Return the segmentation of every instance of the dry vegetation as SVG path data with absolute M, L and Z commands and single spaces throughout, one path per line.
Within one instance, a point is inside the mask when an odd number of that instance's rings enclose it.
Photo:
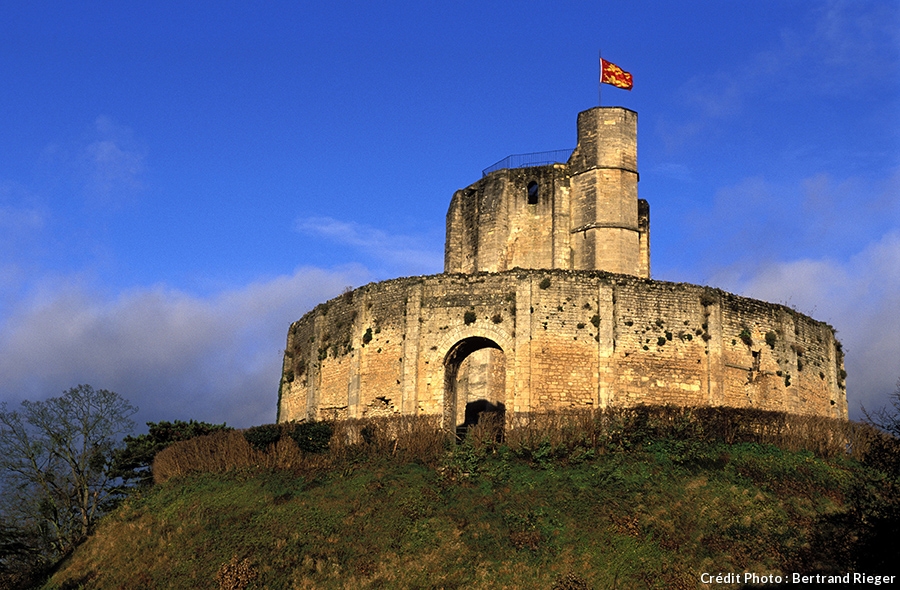
M 479 423 L 469 429 L 468 437 L 475 447 L 503 445 L 515 454 L 528 454 L 532 449 L 553 448 L 555 454 L 566 454 L 575 449 L 597 453 L 625 450 L 646 440 L 663 439 L 772 445 L 791 452 L 807 451 L 826 459 L 844 457 L 864 462 L 883 461 L 891 457 L 894 440 L 867 424 L 813 416 L 801 416 L 768 411 L 728 408 L 656 406 L 630 408 L 509 414 L 484 413 Z M 159 453 L 152 467 L 156 483 L 198 472 L 218 473 L 243 468 L 290 469 L 300 471 L 329 469 L 359 455 L 393 456 L 402 461 L 436 465 L 447 449 L 448 437 L 440 429 L 438 416 L 397 416 L 336 422 L 327 453 L 303 453 L 287 434 L 264 450 L 255 450 L 240 431 L 221 432 L 177 443 Z M 293 426 L 289 423 L 280 425 L 283 431 Z
M 381 418 L 343 421 L 335 424 L 327 453 L 303 453 L 289 436 L 283 435 L 265 450 L 255 450 L 241 431 L 228 431 L 200 437 L 174 444 L 157 455 L 153 465 L 154 478 L 156 483 L 198 472 L 220 473 L 233 469 L 251 468 L 286 469 L 305 471 L 326 470 L 362 452 L 369 454 L 391 456 L 401 461 L 418 461 L 431 465 L 435 464 L 446 449 L 447 440 L 434 417 L 401 416 L 394 418 Z M 281 424 L 282 431 L 289 429 L 292 424 Z

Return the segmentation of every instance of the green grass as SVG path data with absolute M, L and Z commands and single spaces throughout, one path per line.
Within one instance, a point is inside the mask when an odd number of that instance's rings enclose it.
M 701 572 L 749 571 L 758 573 L 876 571 L 894 567 L 896 553 L 886 539 L 900 522 L 897 476 L 846 459 L 826 460 L 811 455 L 753 443 L 729 444 L 685 440 L 652 441 L 626 451 L 595 455 L 582 449 L 559 450 L 543 443 L 527 452 L 498 445 L 461 444 L 450 450 L 437 468 L 380 457 L 358 458 L 328 470 L 300 476 L 290 471 L 235 470 L 224 474 L 198 474 L 170 481 L 129 500 L 103 521 L 97 532 L 66 561 L 44 588 L 552 588 L 579 581 L 591 588 L 696 588 Z M 218 582 L 227 564 L 248 560 L 250 584 Z

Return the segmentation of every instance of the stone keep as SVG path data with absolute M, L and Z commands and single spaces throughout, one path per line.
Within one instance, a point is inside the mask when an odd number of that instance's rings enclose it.
M 842 350 L 832 327 L 781 305 L 740 297 L 713 288 L 650 280 L 649 205 L 637 197 L 636 113 L 620 107 L 598 107 L 578 114 L 578 143 L 565 162 L 502 161 L 478 181 L 453 195 L 447 216 L 444 274 L 370 283 L 317 306 L 289 328 L 279 392 L 278 421 L 332 419 L 402 414 L 440 414 L 445 429 L 475 422 L 480 411 L 534 412 L 579 408 L 665 404 L 749 407 L 847 419 L 847 408 Z
M 636 196 L 638 179 L 636 139 L 637 113 L 623 108 L 599 107 L 580 113 L 578 120 L 578 144 L 567 163 L 498 170 L 453 195 L 447 217 L 447 236 L 445 248 L 445 272 L 499 272 L 513 268 L 599 270 L 649 277 L 649 204 Z

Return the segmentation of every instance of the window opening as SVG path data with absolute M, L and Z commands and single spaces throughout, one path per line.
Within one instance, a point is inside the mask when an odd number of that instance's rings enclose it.
M 531 181 L 527 187 L 527 204 L 532 205 L 538 204 L 539 186 L 537 182 Z

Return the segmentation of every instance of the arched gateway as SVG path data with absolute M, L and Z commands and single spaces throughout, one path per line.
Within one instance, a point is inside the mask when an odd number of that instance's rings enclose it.
M 514 376 L 510 354 L 514 352 L 514 340 L 503 331 L 494 327 L 474 327 L 464 326 L 452 331 L 443 338 L 436 352 L 442 355 L 443 382 L 442 403 L 442 423 L 445 429 L 459 431 L 478 422 L 481 412 L 505 412 L 507 402 L 513 399 Z
M 503 412 L 505 408 L 506 391 L 505 358 L 503 350 L 493 341 L 479 337 L 471 337 L 457 343 L 450 351 L 444 361 L 445 378 L 444 383 L 444 401 L 443 422 L 447 430 L 453 427 L 459 432 L 469 426 L 477 424 L 482 412 Z

